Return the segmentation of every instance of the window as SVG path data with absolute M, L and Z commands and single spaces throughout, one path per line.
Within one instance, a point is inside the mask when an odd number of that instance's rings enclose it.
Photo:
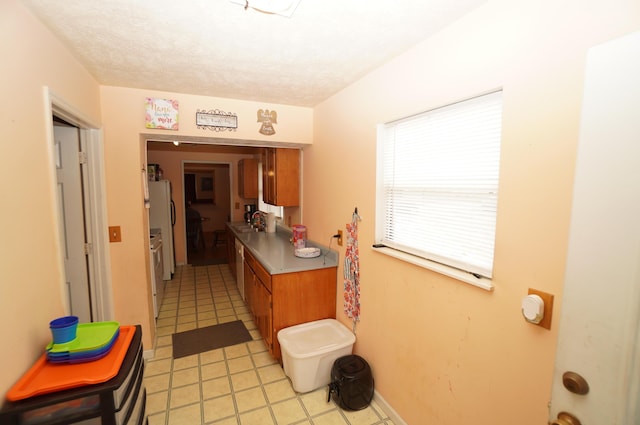
M 378 151 L 376 229 L 376 246 L 427 260 L 424 265 L 435 264 L 438 271 L 443 266 L 465 272 L 473 279 L 492 278 L 497 205 L 502 113 L 502 92 L 498 91 L 378 126 Z

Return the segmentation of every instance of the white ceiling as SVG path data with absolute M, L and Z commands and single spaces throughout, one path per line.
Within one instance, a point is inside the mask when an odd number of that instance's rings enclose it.
M 333 95 L 371 70 L 425 39 L 487 0 L 302 0 L 291 18 L 263 13 L 223 0 L 22 0 L 68 47 L 101 84 L 311 107 Z

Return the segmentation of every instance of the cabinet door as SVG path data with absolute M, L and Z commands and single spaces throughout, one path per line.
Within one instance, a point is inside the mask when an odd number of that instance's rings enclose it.
M 267 312 L 265 319 L 265 323 L 264 327 L 265 331 L 265 338 L 268 343 L 270 353 L 273 355 L 273 323 L 272 316 L 273 318 L 272 307 L 272 294 L 266 290 L 265 292 L 266 295 L 264 300 Z
M 276 163 L 276 148 L 266 148 L 263 152 L 262 158 L 263 162 L 263 201 L 268 204 L 276 205 L 276 171 L 275 167 Z
M 258 167 L 257 160 L 248 158 L 247 159 L 243 159 L 238 162 L 238 192 L 240 197 L 245 198 L 258 198 Z
M 253 306 L 254 302 L 254 295 L 255 275 L 253 271 L 245 259 L 244 266 L 244 279 L 245 301 L 247 306 L 252 314 L 254 314 L 254 310 Z
M 275 183 L 276 187 L 275 196 L 276 205 L 283 206 L 299 206 L 299 167 L 300 149 L 276 149 L 275 160 Z
M 274 336 L 282 329 L 299 324 L 327 318 L 336 318 L 336 303 L 337 295 L 336 286 L 337 267 L 272 275 L 272 319 L 271 332 Z M 272 338 L 273 349 L 272 356 L 282 363 L 281 351 L 277 337 Z
M 258 321 L 257 325 L 266 345 L 271 353 L 273 352 L 272 335 L 272 305 L 271 301 L 272 299 L 271 294 L 258 278 L 256 281 L 255 301 L 258 313 Z
M 299 206 L 299 163 L 300 149 L 276 148 L 266 148 L 263 154 L 263 201 L 268 204 L 282 206 Z

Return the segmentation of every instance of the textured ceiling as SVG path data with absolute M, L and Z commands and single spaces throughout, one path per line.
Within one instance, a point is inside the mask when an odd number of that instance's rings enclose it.
M 101 84 L 311 107 L 318 104 L 376 67 L 413 46 L 462 16 L 487 0 L 302 0 L 291 18 L 263 13 L 223 0 L 22 0 L 69 48 Z

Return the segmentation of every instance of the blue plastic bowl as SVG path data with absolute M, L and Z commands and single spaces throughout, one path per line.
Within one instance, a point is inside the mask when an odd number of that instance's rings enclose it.
M 66 316 L 54 320 L 50 322 L 50 328 L 52 335 L 54 344 L 61 344 L 66 343 L 75 339 L 76 338 L 77 328 L 79 320 L 77 316 Z

